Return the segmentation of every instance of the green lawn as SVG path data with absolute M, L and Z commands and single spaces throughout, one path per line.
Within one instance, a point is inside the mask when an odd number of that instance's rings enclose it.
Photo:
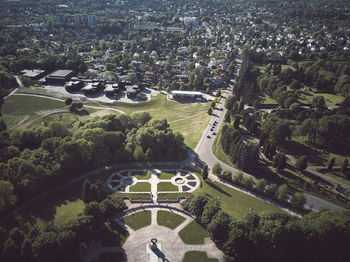
M 176 186 L 169 182 L 161 182 L 160 183 L 159 182 L 157 186 L 157 190 L 158 192 L 162 192 L 173 191 L 178 192 L 178 186 Z
M 20 116 L 16 115 L 6 115 L 2 116 L 2 117 L 6 124 L 7 129 L 10 129 L 24 119 L 26 117 L 23 115 Z
M 190 193 L 180 192 L 182 193 L 178 192 L 180 193 L 158 193 L 157 198 L 159 200 L 177 200 L 178 197 L 183 196 L 187 197 L 189 194 Z
M 41 203 L 33 207 L 30 211 L 30 213 L 37 217 L 37 223 L 42 224 L 45 222 L 54 222 L 57 226 L 61 226 L 67 223 L 76 219 L 78 214 L 82 213 L 85 206 L 85 204 L 79 197 L 81 185 L 74 185 L 72 187 L 62 191 L 46 199 Z
M 207 231 L 200 225 L 195 221 L 193 221 L 190 223 L 179 232 L 179 235 L 185 244 L 204 244 L 204 239 L 208 237 L 209 237 L 209 235 Z
M 132 171 L 132 176 L 133 176 L 138 179 L 142 180 L 146 180 L 151 178 L 151 173 L 146 171 Z
M 78 214 L 82 213 L 85 207 L 85 203 L 80 199 L 78 199 L 74 201 L 67 201 L 61 205 L 56 207 L 56 213 L 54 217 L 54 223 L 59 226 L 64 224 L 77 218 Z
M 214 258 L 208 258 L 207 253 L 202 251 L 189 251 L 187 252 L 186 252 L 182 261 L 183 262 L 192 262 L 196 261 L 205 262 L 217 262 L 218 260 Z
M 176 175 L 176 171 L 172 172 L 162 172 L 158 175 L 158 179 L 170 179 L 174 176 Z
M 43 111 L 57 109 L 62 109 L 66 106 L 64 102 L 39 97 L 19 96 L 14 95 L 6 99 L 3 105 L 2 110 L 3 115 L 33 115 L 40 111 Z
M 174 229 L 179 226 L 179 225 L 185 221 L 185 217 L 182 216 L 168 211 L 166 211 L 161 210 L 157 212 L 157 221 L 158 225 L 164 226 L 170 228 L 170 229 Z
M 127 216 L 123 218 L 124 223 L 130 227 L 134 230 L 137 230 L 143 227 L 149 226 L 151 223 L 151 211 L 147 210 L 148 211 L 141 211 Z
M 147 182 L 140 182 L 136 183 L 133 187 L 132 185 L 129 190 L 131 192 L 150 192 L 151 190 L 151 184 Z
M 261 200 L 239 191 L 216 182 L 207 181 L 205 182 L 203 181 L 201 176 L 199 175 L 197 176 L 201 178 L 202 186 L 193 193 L 195 195 L 208 195 L 213 198 L 219 198 L 220 203 L 223 210 L 227 213 L 236 218 L 240 218 L 241 217 L 252 209 L 256 212 L 267 211 L 273 211 L 285 213 L 282 209 Z
M 53 121 L 56 121 L 61 122 L 66 124 L 70 127 L 72 127 L 75 122 L 78 121 L 79 121 L 79 117 L 75 114 L 69 113 L 71 112 L 67 112 L 65 113 L 57 113 L 49 115 L 50 116 L 43 117 L 43 122 L 48 124 L 49 123 Z

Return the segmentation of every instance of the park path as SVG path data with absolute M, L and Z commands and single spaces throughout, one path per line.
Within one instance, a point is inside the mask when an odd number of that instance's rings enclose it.
M 152 238 L 157 238 L 157 245 L 160 250 L 158 257 L 166 259 L 172 262 L 181 262 L 185 253 L 188 251 L 200 251 L 207 252 L 208 256 L 217 258 L 221 262 L 223 261 L 223 255 L 222 251 L 218 249 L 214 242 L 209 240 L 204 242 L 206 244 L 194 245 L 185 244 L 179 236 L 178 232 L 187 225 L 194 220 L 190 215 L 188 215 L 181 210 L 172 208 L 168 206 L 159 206 L 155 207 L 150 205 L 151 206 L 144 206 L 135 210 L 140 210 L 151 209 L 152 215 L 152 220 L 151 225 L 137 230 L 131 233 L 123 246 L 128 261 L 149 261 L 156 254 L 151 254 L 147 248 Z M 157 212 L 160 210 L 166 210 L 170 212 L 176 213 L 186 218 L 186 220 L 174 230 L 168 228 L 157 224 Z M 128 215 L 130 211 L 134 213 L 134 210 L 130 210 L 124 214 L 124 215 Z M 122 214 L 119 218 L 124 216 Z

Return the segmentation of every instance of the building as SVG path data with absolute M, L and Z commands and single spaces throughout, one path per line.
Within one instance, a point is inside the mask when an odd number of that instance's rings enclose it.
M 198 24 L 197 18 L 195 17 L 184 17 L 183 22 L 184 20 L 184 25 L 187 26 L 197 26 Z
M 45 70 L 34 69 L 32 70 L 25 69 L 21 71 L 21 74 L 24 76 L 26 76 L 32 79 L 33 80 L 38 80 L 44 77 L 46 73 L 45 74 Z
M 74 16 L 74 21 L 76 25 L 81 24 L 84 22 L 84 18 L 83 15 L 77 14 L 75 15 Z
M 104 86 L 102 83 L 103 82 L 89 82 L 88 84 L 81 89 L 85 95 L 92 95 L 96 94 L 101 91 L 103 90 Z
M 96 26 L 97 22 L 96 16 L 94 15 L 88 15 L 87 17 L 88 21 L 88 25 L 91 27 L 92 27 Z
M 84 87 L 84 82 L 82 81 L 70 81 L 65 84 L 65 90 L 69 92 L 77 91 Z
M 125 92 L 127 97 L 130 98 L 135 98 L 139 92 L 139 87 L 137 85 L 134 85 L 130 86 L 126 86 L 126 90 Z
M 195 100 L 200 101 L 204 98 L 203 97 L 201 92 L 187 91 L 181 91 L 173 90 L 175 91 L 171 91 L 172 97 L 175 100 Z
M 66 81 L 69 81 L 72 77 L 76 75 L 76 72 L 72 70 L 57 70 L 45 77 L 46 84 L 53 84 L 64 85 Z
M 107 96 L 116 96 L 114 95 L 118 94 L 119 91 L 118 84 L 107 84 L 105 89 L 104 90 L 104 94 Z
M 57 14 L 56 17 L 57 22 L 59 23 L 63 23 L 64 21 L 64 15 L 62 14 Z

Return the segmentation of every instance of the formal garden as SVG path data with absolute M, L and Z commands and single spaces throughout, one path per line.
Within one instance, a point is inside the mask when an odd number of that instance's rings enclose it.
M 107 186 L 113 191 L 121 194 L 121 196 L 126 196 L 133 200 L 149 200 L 152 195 L 152 198 L 159 196 L 161 200 L 172 199 L 176 199 L 180 196 L 185 196 L 189 193 L 191 193 L 200 187 L 200 180 L 197 175 L 191 172 L 184 170 L 166 169 L 162 170 L 154 169 L 144 169 L 134 170 L 128 169 L 126 170 L 120 170 L 112 173 L 107 181 Z M 135 196 L 140 195 L 135 199 Z

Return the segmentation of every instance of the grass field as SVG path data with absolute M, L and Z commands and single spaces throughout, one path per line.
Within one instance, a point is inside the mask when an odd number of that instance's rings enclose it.
M 15 115 L 6 115 L 2 116 L 2 117 L 5 122 L 7 129 L 11 129 L 13 127 L 21 121 L 27 116 L 23 115 L 19 115 L 21 116 Z
M 203 130 L 211 117 L 206 113 L 210 103 L 181 103 L 168 100 L 164 94 L 158 94 L 157 96 L 153 96 L 151 101 L 135 104 L 131 104 L 120 102 L 116 102 L 112 104 L 97 103 L 92 101 L 87 102 L 90 105 L 97 106 L 103 105 L 119 109 L 129 114 L 136 112 L 149 112 L 152 117 L 157 118 L 166 118 L 173 130 L 182 133 L 184 137 L 186 145 L 192 148 L 195 147 L 201 135 Z
M 44 222 L 49 222 L 51 221 L 58 226 L 62 226 L 68 222 L 76 219 L 79 213 L 82 213 L 85 206 L 84 202 L 80 198 L 80 191 L 81 185 L 77 184 L 54 195 L 50 197 L 45 199 L 42 203 L 35 206 L 30 210 L 30 213 L 37 217 L 38 224 L 42 224 Z
M 162 172 L 158 175 L 158 179 L 170 179 L 177 174 L 175 173 L 177 172 Z
M 179 235 L 185 244 L 204 244 L 204 239 L 208 237 L 209 237 L 209 235 L 207 231 L 195 221 L 193 221 L 190 223 L 179 232 Z
M 130 187 L 129 191 L 132 192 L 150 192 L 151 190 L 151 184 L 147 182 L 139 182 L 134 185 Z
M 62 109 L 65 107 L 65 103 L 60 101 L 53 100 L 39 97 L 19 96 L 14 95 L 7 98 L 4 103 L 2 109 L 2 113 L 5 115 L 33 115 L 43 111 L 58 109 Z
M 195 195 L 206 195 L 213 198 L 219 198 L 220 203 L 223 211 L 227 213 L 236 218 L 240 218 L 241 217 L 252 209 L 252 210 L 256 212 L 267 211 L 272 211 L 284 213 L 286 212 L 281 209 L 262 200 L 261 200 L 239 191 L 216 182 L 207 181 L 205 182 L 203 181 L 201 176 L 197 175 L 201 178 L 202 186 L 193 193 Z
M 159 210 L 157 213 L 157 221 L 158 225 L 164 226 L 170 228 L 170 229 L 174 229 L 179 226 L 179 225 L 185 221 L 185 217 L 182 216 L 168 211 Z
M 161 182 L 160 183 L 159 182 L 157 186 L 157 190 L 158 192 L 162 192 L 173 191 L 178 192 L 178 186 L 176 186 L 169 182 Z
M 205 262 L 217 262 L 218 260 L 214 258 L 208 258 L 207 253 L 202 251 L 189 251 L 187 252 L 186 252 L 182 261 L 183 262 L 192 262 L 196 261 Z
M 141 211 L 127 216 L 123 218 L 125 224 L 132 228 L 133 230 L 137 230 L 143 227 L 145 227 L 151 224 L 151 211 L 147 210 L 148 211 Z

